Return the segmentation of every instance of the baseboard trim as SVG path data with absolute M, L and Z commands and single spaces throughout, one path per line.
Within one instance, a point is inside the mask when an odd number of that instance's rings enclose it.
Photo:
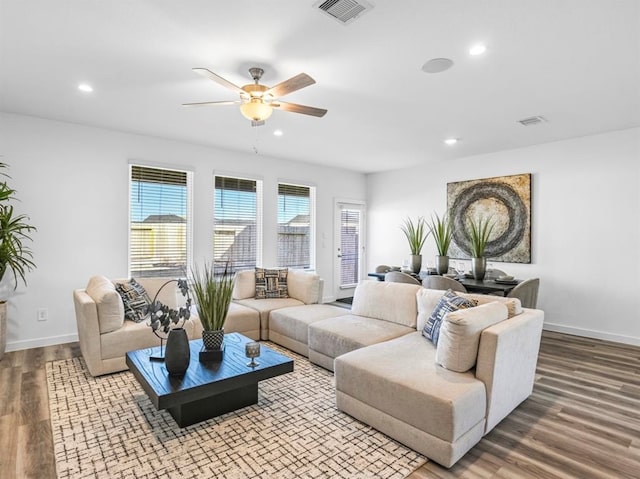
M 546 323 L 545 321 L 543 329 L 545 330 L 563 333 L 573 335 L 591 338 L 638 346 L 640 346 L 640 338 L 629 336 L 609 333 L 601 331 L 574 327 L 551 323 Z
M 9 352 L 48 346 L 63 344 L 78 341 L 78 334 L 69 334 L 67 335 L 62 335 L 50 337 L 10 342 L 7 343 L 6 351 Z

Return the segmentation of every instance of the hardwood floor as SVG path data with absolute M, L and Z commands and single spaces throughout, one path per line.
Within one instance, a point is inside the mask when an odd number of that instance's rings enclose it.
M 410 475 L 410 479 L 439 478 L 598 478 L 640 478 L 640 348 L 636 347 L 548 332 L 544 332 L 542 341 L 534 393 L 454 466 L 448 470 L 430 462 Z M 7 353 L 0 363 L 0 479 L 21 478 L 56 478 L 44 364 L 48 361 L 69 358 L 80 354 L 76 343 Z

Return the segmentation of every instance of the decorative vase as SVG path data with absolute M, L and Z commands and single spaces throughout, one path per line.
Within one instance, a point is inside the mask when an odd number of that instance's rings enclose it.
M 476 280 L 483 280 L 485 275 L 486 267 L 486 257 L 476 258 L 475 256 L 472 260 L 472 271 L 473 275 Z
M 6 301 L 0 301 L 0 360 L 2 359 L 5 352 L 6 346 L 6 317 L 7 305 Z
M 188 368 L 190 360 L 190 346 L 186 331 L 182 328 L 174 328 L 169 333 L 165 348 L 165 365 L 169 375 L 176 376 L 180 376 L 184 374 Z
M 219 330 L 207 331 L 203 331 L 202 338 L 205 349 L 210 350 L 220 350 L 222 346 L 224 339 L 224 328 Z
M 439 275 L 442 275 L 448 273 L 449 265 L 449 257 L 447 256 L 436 255 L 435 260 L 436 266 L 436 270 Z
M 411 255 L 410 258 L 410 267 L 412 271 L 416 274 L 420 272 L 422 265 L 422 255 Z

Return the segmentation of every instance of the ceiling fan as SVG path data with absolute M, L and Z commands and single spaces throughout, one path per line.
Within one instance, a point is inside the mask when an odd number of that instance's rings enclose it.
M 270 117 L 274 108 L 286 111 L 320 117 L 326 114 L 328 110 L 298 104 L 280 101 L 279 97 L 286 95 L 315 83 L 315 80 L 305 73 L 301 73 L 272 87 L 268 87 L 259 83 L 264 72 L 263 68 L 253 67 L 248 70 L 254 82 L 240 87 L 205 68 L 193 68 L 193 71 L 239 94 L 240 100 L 228 101 L 200 102 L 182 104 L 189 107 L 231 105 L 239 104 L 242 115 L 251 121 L 252 126 L 258 126 L 263 125 L 266 119 Z

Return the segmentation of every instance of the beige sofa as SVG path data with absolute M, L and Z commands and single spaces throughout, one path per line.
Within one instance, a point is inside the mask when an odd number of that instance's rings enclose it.
M 422 327 L 444 293 L 411 285 L 367 282 L 357 287 L 352 310 L 362 313 L 378 311 L 376 321 L 407 324 L 413 312 L 406 304 L 406 296 L 413 294 L 417 312 L 411 332 L 383 341 L 371 341 L 372 334 L 365 329 L 360 336 L 355 326 L 366 321 L 343 317 L 354 326 L 337 326 L 338 317 L 326 326 L 321 321 L 310 326 L 309 348 L 322 347 L 326 353 L 319 363 L 326 367 L 331 355 L 335 357 L 336 402 L 339 409 L 362 421 L 446 467 L 450 467 L 532 392 L 544 314 L 541 310 L 522 309 L 518 300 L 485 295 L 458 294 L 479 301 L 478 307 L 445 315 L 437 348 L 421 334 Z M 323 330 L 322 341 L 316 343 L 315 330 Z M 360 348 L 358 341 L 372 343 Z M 389 316 L 393 310 L 401 317 Z
M 145 321 L 138 323 L 124 319 L 124 309 L 122 301 L 115 289 L 115 283 L 127 280 L 110 280 L 102 276 L 95 276 L 90 279 L 86 288 L 74 290 L 73 295 L 80 347 L 90 373 L 95 376 L 111 373 L 128 369 L 125 363 L 125 354 L 129 351 L 158 346 L 160 342 Z M 260 322 L 259 313 L 253 309 L 231 303 L 225 326 L 225 332 L 239 332 L 255 340 L 260 338 Z M 177 288 L 177 284 L 173 282 L 162 289 L 158 300 L 173 308 L 184 305 L 184 299 Z M 139 278 L 138 282 L 143 286 L 152 300 L 160 287 L 173 278 Z M 202 334 L 202 326 L 193 307 L 191 319 L 185 322 L 184 327 L 190 339 L 200 338 Z
M 260 338 L 264 340 L 270 340 L 296 351 L 306 355 L 306 349 L 302 346 L 306 345 L 306 322 L 335 316 L 346 312 L 343 308 L 322 304 L 323 282 L 319 275 L 301 270 L 288 269 L 287 280 L 288 298 L 277 298 L 255 299 L 256 293 L 255 270 L 240 271 L 236 273 L 233 295 L 233 302 L 252 309 L 258 312 L 260 317 Z M 272 316 L 276 318 L 274 326 L 270 324 Z M 276 310 L 280 314 L 273 314 Z

